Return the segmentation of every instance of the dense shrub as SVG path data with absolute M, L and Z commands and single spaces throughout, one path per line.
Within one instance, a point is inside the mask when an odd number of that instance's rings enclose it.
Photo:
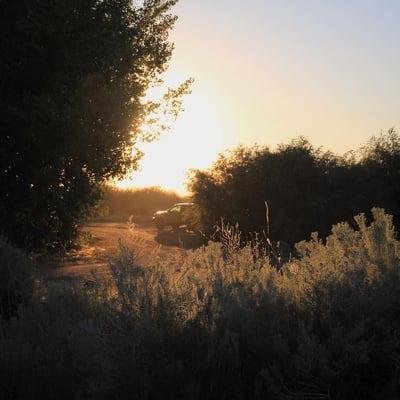
M 0 371 L 2 378 L 0 392 L 7 398 L 161 399 L 394 399 L 399 397 L 400 337 L 399 300 L 400 244 L 396 239 L 391 217 L 375 208 L 370 226 L 362 214 L 356 218 L 357 230 L 345 223 L 335 226 L 324 245 L 315 234 L 310 241 L 297 244 L 299 256 L 279 270 L 271 266 L 262 249 L 254 245 L 241 247 L 235 238 L 225 238 L 225 245 L 214 243 L 190 253 L 180 261 L 172 260 L 147 268 L 138 267 L 133 253 L 123 247 L 120 257 L 111 262 L 111 278 L 97 278 L 89 285 L 52 285 L 42 288 L 31 311 L 19 319 L 2 325 L 0 341 Z
M 221 155 L 210 169 L 203 171 L 193 171 L 189 184 L 195 202 L 201 206 L 204 224 L 208 232 L 213 232 L 214 227 L 222 220 L 233 225 L 238 222 L 241 230 L 246 233 L 269 231 L 271 238 L 276 241 L 284 241 L 292 245 L 308 236 L 314 231 L 318 231 L 323 238 L 328 235 L 331 226 L 341 221 L 352 222 L 352 217 L 361 212 L 367 212 L 374 207 L 386 208 L 400 223 L 400 137 L 393 129 L 388 132 L 371 140 L 368 145 L 357 152 L 341 157 L 314 147 L 307 140 L 300 138 L 285 145 L 280 145 L 274 152 L 266 147 L 239 148 Z M 269 227 L 266 227 L 264 202 L 269 205 Z
M 382 133 L 380 136 L 371 138 L 365 147 L 360 150 L 360 166 L 369 171 L 369 179 L 374 182 L 373 190 L 377 190 L 380 197 L 380 203 L 384 205 L 385 210 L 395 216 L 396 223 L 400 223 L 400 134 L 394 129 L 389 129 L 386 133 Z
M 7 319 L 11 316 L 16 314 L 19 306 L 29 304 L 33 291 L 33 267 L 32 263 L 25 253 L 13 247 L 8 243 L 4 239 L 0 238 L 0 316 Z

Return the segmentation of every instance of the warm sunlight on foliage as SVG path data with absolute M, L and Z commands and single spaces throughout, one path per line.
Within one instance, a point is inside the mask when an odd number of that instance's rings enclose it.
M 162 189 L 158 187 L 149 187 L 138 189 L 119 189 L 108 185 L 104 190 L 103 197 L 98 206 L 99 213 L 94 217 L 107 217 L 102 219 L 122 219 L 125 223 L 131 215 L 134 218 L 151 217 L 157 210 L 168 209 L 175 203 L 183 202 L 186 199 L 180 196 L 175 192 Z
M 400 241 L 400 139 L 400 46 L 400 1 L 232 0 L 0 0 L 0 400 L 400 400 Z
M 111 275 L 104 278 L 96 275 L 85 284 L 41 282 L 30 305 L 19 309 L 19 318 L 3 324 L 0 333 L 0 391 L 9 399 L 43 398 L 51 392 L 53 398 L 69 400 L 85 392 L 85 398 L 195 399 L 332 399 L 394 399 L 398 396 L 399 336 L 398 300 L 400 295 L 400 249 L 390 217 L 381 210 L 373 209 L 373 223 L 367 225 L 364 216 L 358 216 L 356 231 L 347 224 L 335 225 L 325 244 L 316 238 L 298 245 L 298 257 L 277 270 L 257 245 L 223 247 L 220 243 L 210 243 L 180 259 L 154 260 L 152 266 L 143 268 L 138 264 L 134 253 L 122 245 L 120 255 L 110 262 Z M 227 237 L 226 243 L 235 243 Z

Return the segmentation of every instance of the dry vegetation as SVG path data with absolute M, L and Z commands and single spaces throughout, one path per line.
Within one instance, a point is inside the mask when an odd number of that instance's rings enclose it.
M 120 255 L 111 262 L 111 278 L 96 277 L 85 283 L 44 283 L 16 289 L 15 300 L 25 290 L 24 298 L 33 298 L 29 304 L 20 305 L 16 318 L 2 318 L 0 330 L 0 373 L 2 377 L 0 392 L 6 399 L 126 399 L 394 399 L 399 397 L 399 290 L 400 244 L 396 239 L 391 217 L 374 208 L 372 223 L 368 226 L 363 215 L 356 218 L 357 230 L 346 224 L 336 225 L 324 244 L 314 235 L 310 241 L 297 244 L 298 257 L 279 268 L 272 266 L 266 252 L 256 243 L 241 246 L 230 230 L 225 228 L 223 243 L 210 242 L 207 246 L 190 252 L 180 260 L 155 260 L 153 266 L 142 268 L 131 251 L 122 246 Z M 20 258 L 10 256 L 16 264 Z
M 104 193 L 102 199 L 95 209 L 94 218 L 97 221 L 113 221 L 126 222 L 129 216 L 133 216 L 136 221 L 143 219 L 147 220 L 153 215 L 155 211 L 169 208 L 175 203 L 187 201 L 187 198 L 183 197 L 172 191 L 162 189 L 159 187 L 152 187 L 132 189 L 119 189 L 115 187 L 108 186 L 103 189 Z

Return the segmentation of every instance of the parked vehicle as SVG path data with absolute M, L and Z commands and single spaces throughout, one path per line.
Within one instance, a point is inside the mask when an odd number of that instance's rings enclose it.
M 167 227 L 170 227 L 175 230 L 182 226 L 184 226 L 191 230 L 194 222 L 195 203 L 178 203 L 173 205 L 170 209 L 156 212 L 153 217 L 153 220 L 158 230 L 162 230 Z

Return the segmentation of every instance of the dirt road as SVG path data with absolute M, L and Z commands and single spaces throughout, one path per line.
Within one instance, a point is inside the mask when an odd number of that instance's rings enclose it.
M 62 258 L 57 259 L 53 268 L 49 269 L 49 278 L 61 278 L 88 277 L 93 269 L 99 273 L 107 273 L 109 259 L 118 255 L 121 243 L 134 250 L 141 265 L 148 265 L 157 257 L 179 257 L 188 249 L 197 247 L 200 243 L 199 239 L 195 234 L 183 231 L 175 232 L 167 230 L 158 233 L 151 223 L 146 222 L 135 225 L 131 225 L 127 223 L 92 223 L 82 228 L 83 235 L 85 239 L 79 250 L 75 250 L 68 253 Z

